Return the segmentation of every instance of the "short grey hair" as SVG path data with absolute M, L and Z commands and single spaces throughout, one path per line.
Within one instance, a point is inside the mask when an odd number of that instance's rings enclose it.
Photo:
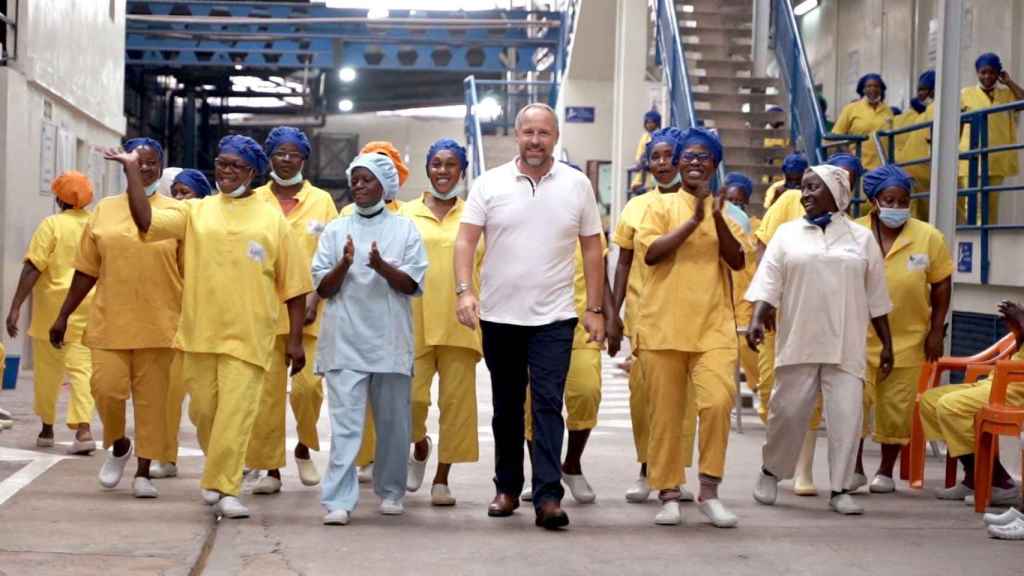
M 534 102 L 526 105 L 520 109 L 515 118 L 514 126 L 516 130 L 520 129 L 523 119 L 528 111 L 532 109 L 538 109 L 543 110 L 551 114 L 554 119 L 556 131 L 559 131 L 559 120 L 556 111 L 550 106 L 542 102 Z

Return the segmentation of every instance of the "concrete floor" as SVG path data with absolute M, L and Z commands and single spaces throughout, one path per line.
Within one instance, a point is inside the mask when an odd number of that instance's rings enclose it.
M 486 506 L 492 496 L 493 443 L 489 429 L 489 383 L 481 363 L 479 379 L 481 462 L 455 466 L 450 480 L 459 505 L 449 509 L 429 506 L 429 485 L 407 498 L 407 513 L 400 517 L 378 516 L 373 491 L 364 486 L 359 510 L 348 527 L 322 527 L 318 489 L 301 487 L 290 455 L 283 493 L 275 496 L 248 496 L 252 519 L 217 522 L 197 497 L 201 462 L 192 426 L 183 418 L 181 477 L 157 482 L 162 496 L 153 502 L 132 499 L 127 476 L 116 490 L 102 491 L 95 477 L 104 456 L 62 457 L 61 441 L 70 442 L 70 432 L 58 428 L 58 448 L 43 451 L 33 446 L 38 424 L 31 410 L 31 382 L 23 378 L 17 390 L 0 392 L 0 404 L 16 415 L 16 428 L 0 433 L 0 574 L 507 574 L 534 571 L 563 574 L 645 574 L 704 571 L 716 574 L 990 574 L 1020 572 L 1024 545 L 987 539 L 980 517 L 963 504 L 936 501 L 929 491 L 912 491 L 901 485 L 897 495 L 859 495 L 868 513 L 861 517 L 843 517 L 828 511 L 826 494 L 810 498 L 793 496 L 785 482 L 776 507 L 757 506 L 750 494 L 759 466 L 764 429 L 751 410 L 745 414 L 745 434 L 732 434 L 722 498 L 741 519 L 738 529 L 721 530 L 709 525 L 693 504 L 684 505 L 685 524 L 678 527 L 657 527 L 651 523 L 658 507 L 654 499 L 642 505 L 625 503 L 622 495 L 637 473 L 629 424 L 626 379 L 608 363 L 600 421 L 584 459 L 585 472 L 599 495 L 596 505 L 576 505 L 567 494 L 565 505 L 573 523 L 567 532 L 552 534 L 534 527 L 529 505 L 507 520 L 487 518 Z M 819 488 L 825 487 L 825 441 L 819 441 L 815 467 Z M 927 475 L 930 488 L 941 484 L 944 463 L 930 458 Z M 1010 470 L 1020 470 L 1013 441 L 1004 450 Z M 867 447 L 866 468 L 874 470 L 879 452 L 874 444 Z M 326 451 L 313 456 L 323 471 Z M 320 424 L 323 439 L 329 437 L 325 418 Z M 436 412 L 432 412 L 430 430 L 436 434 Z M 427 477 L 428 485 L 435 463 L 432 458 Z

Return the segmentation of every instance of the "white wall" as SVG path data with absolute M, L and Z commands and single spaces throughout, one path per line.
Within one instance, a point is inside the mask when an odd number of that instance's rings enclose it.
M 593 123 L 567 123 L 563 121 L 561 125 L 561 145 L 568 153 L 571 161 L 585 168 L 587 160 L 611 161 L 612 155 L 613 103 L 614 82 L 608 81 L 576 80 L 570 79 L 563 83 L 562 92 L 562 99 L 565 106 L 586 106 L 595 108 L 595 119 Z

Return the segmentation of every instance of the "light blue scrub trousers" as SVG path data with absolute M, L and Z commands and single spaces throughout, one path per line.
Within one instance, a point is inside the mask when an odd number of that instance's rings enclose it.
M 321 502 L 329 512 L 341 509 L 351 512 L 355 509 L 360 492 L 354 462 L 361 445 L 368 396 L 372 408 L 377 439 L 374 463 L 373 482 L 375 493 L 382 498 L 398 500 L 405 496 L 406 488 L 411 419 L 410 394 L 412 377 L 395 373 L 371 373 L 346 370 L 333 370 L 326 373 L 331 434 L 329 465 L 323 482 Z

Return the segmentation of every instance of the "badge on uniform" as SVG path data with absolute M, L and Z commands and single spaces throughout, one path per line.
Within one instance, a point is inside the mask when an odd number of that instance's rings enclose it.
M 307 234 L 317 236 L 322 233 L 325 227 L 324 223 L 316 220 L 310 220 L 307 224 Z
M 914 271 L 927 270 L 929 263 L 929 258 L 927 254 L 911 254 L 908 259 L 907 269 L 910 271 Z
M 258 241 L 250 241 L 248 245 L 248 257 L 255 262 L 262 264 L 266 258 L 266 250 Z

